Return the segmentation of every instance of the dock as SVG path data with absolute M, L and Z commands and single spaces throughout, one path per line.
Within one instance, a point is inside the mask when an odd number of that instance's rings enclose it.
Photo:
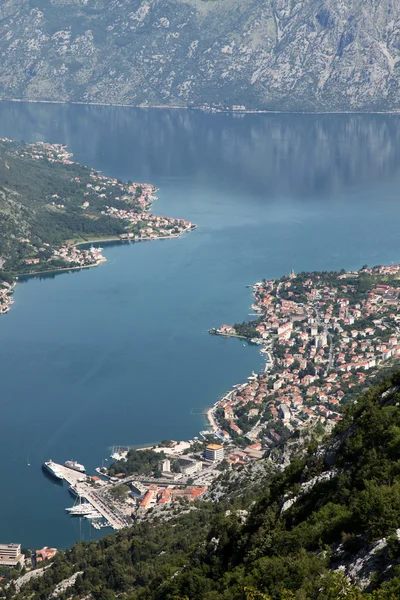
M 89 502 L 96 511 L 100 513 L 107 522 L 109 526 L 116 530 L 121 529 L 130 525 L 125 516 L 114 510 L 104 498 L 102 498 L 101 490 L 96 490 L 93 485 L 87 483 L 85 474 L 79 472 L 59 464 L 55 464 L 57 470 L 65 481 L 70 485 L 74 487 L 79 496 Z

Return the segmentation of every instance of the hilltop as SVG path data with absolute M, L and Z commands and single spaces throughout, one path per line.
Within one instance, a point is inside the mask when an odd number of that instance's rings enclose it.
M 219 483 L 226 490 L 223 498 L 213 503 L 197 501 L 192 508 L 164 523 L 158 520 L 142 523 L 96 542 L 78 544 L 64 554 L 59 553 L 43 577 L 23 587 L 18 595 L 8 592 L 8 598 L 47 598 L 56 585 L 77 573 L 76 582 L 58 598 L 109 600 L 115 598 L 158 600 L 186 599 L 195 600 L 266 600 L 359 598 L 387 600 L 398 598 L 400 593 L 400 531 L 397 526 L 400 503 L 400 373 L 395 373 L 360 397 L 354 405 L 349 407 L 331 435 L 318 444 L 315 440 L 296 455 L 285 470 L 272 472 L 264 465 L 223 474 Z
M 390 0 L 382 2 L 351 0 L 343 4 L 333 0 L 286 1 L 240 0 L 90 0 L 3 0 L 0 7 L 0 51 L 2 59 L 0 78 L 0 98 L 14 99 L 88 102 L 160 106 L 194 106 L 241 107 L 287 111 L 368 111 L 395 110 L 399 108 L 400 6 Z

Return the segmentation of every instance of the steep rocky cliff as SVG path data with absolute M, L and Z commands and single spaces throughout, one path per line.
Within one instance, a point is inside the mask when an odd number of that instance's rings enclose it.
M 1 0 L 0 5 L 0 97 L 45 100 L 161 105 L 197 106 L 206 103 L 227 106 L 238 105 L 276 110 L 395 110 L 400 108 L 399 72 L 400 68 L 400 3 L 393 0 L 51 0 Z

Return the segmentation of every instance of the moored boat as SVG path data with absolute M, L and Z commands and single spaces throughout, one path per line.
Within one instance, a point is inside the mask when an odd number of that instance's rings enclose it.
M 55 463 L 50 459 L 49 461 L 43 463 L 42 467 L 45 471 L 49 473 L 55 478 L 62 481 L 63 477 L 61 473 L 58 468 L 57 464 Z
M 82 473 L 85 473 L 86 469 L 85 469 L 84 465 L 80 464 L 76 461 L 69 460 L 64 463 L 65 468 L 66 467 Z

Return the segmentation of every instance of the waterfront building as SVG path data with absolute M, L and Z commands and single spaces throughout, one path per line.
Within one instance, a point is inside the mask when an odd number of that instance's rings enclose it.
M 224 453 L 223 446 L 216 444 L 209 444 L 206 448 L 204 452 L 205 459 L 213 462 L 224 459 Z
M 21 544 L 0 544 L 0 566 L 16 566 L 19 564 L 23 566 L 25 556 L 21 552 Z
M 49 559 L 54 558 L 58 550 L 54 548 L 50 548 L 46 546 L 41 549 L 36 551 L 35 555 L 36 557 L 36 562 L 40 562 Z

